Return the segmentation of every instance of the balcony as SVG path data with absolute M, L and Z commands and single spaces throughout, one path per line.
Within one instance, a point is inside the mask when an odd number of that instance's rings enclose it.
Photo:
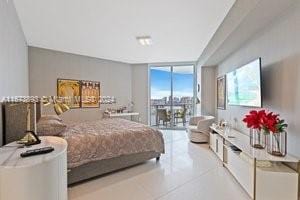
M 193 114 L 193 104 L 191 103 L 176 103 L 172 105 L 173 106 L 166 104 L 159 104 L 151 105 L 150 115 L 151 119 L 151 126 L 153 126 L 159 128 L 176 128 L 180 129 L 181 128 L 185 128 Z

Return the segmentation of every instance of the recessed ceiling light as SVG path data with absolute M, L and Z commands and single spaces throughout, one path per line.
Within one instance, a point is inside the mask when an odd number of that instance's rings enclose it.
M 144 46 L 148 46 L 152 45 L 152 40 L 150 36 L 139 36 L 141 37 L 136 37 L 136 38 L 140 44 Z

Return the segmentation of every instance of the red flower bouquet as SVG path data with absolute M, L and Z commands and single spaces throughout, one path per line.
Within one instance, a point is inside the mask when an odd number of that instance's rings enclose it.
M 266 115 L 267 115 L 265 110 L 258 111 L 254 110 L 253 110 L 248 113 L 243 120 L 243 123 L 244 121 L 249 129 L 250 127 L 250 145 L 255 148 L 262 149 L 264 149 L 266 145 L 266 136 L 260 132 L 264 128 L 263 121 L 264 120 Z
M 243 120 L 247 125 L 248 128 L 256 129 L 260 130 L 264 130 L 265 133 L 275 133 L 282 132 L 286 129 L 288 125 L 286 124 L 284 120 L 279 119 L 279 114 L 275 114 L 272 112 L 267 113 L 266 110 L 261 110 L 259 111 L 253 110 L 248 113 Z
M 273 112 L 268 112 L 265 110 L 255 111 L 257 110 L 253 110 L 248 113 L 243 120 L 246 124 L 249 129 L 250 127 L 250 143 L 254 148 L 258 148 L 262 149 L 265 148 L 267 142 L 267 151 L 271 154 L 277 156 L 285 156 L 287 151 L 286 144 L 287 138 L 285 130 L 288 126 L 283 119 L 280 119 L 278 114 L 274 114 Z M 263 133 L 260 132 L 263 130 Z
M 265 117 L 267 115 L 265 110 L 263 110 L 259 111 L 254 110 L 250 111 L 248 115 L 247 114 L 243 120 L 243 122 L 245 122 L 246 123 L 248 128 L 259 129 L 260 131 L 263 127 L 263 120 Z
M 288 126 L 285 122 L 285 120 L 279 118 L 279 114 L 274 114 L 273 112 L 269 112 L 263 119 L 263 130 L 267 133 L 279 133 L 285 131 L 285 130 Z

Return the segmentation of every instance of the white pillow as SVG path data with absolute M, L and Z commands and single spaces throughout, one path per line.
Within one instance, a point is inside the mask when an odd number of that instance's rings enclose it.
M 61 121 L 55 120 L 47 120 L 43 119 L 45 120 L 40 120 L 37 124 L 37 135 L 40 136 L 58 136 L 62 134 L 62 132 L 64 132 L 67 127 L 67 125 L 60 122 Z
M 40 119 L 41 120 L 56 120 L 62 122 L 63 120 L 57 115 L 42 115 Z

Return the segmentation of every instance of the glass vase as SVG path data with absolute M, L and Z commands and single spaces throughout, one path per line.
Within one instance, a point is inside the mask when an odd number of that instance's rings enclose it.
M 264 134 L 258 129 L 250 129 L 250 145 L 255 148 L 260 149 L 264 149 L 266 146 L 266 138 L 265 134 Z
M 282 157 L 286 155 L 287 153 L 287 135 L 286 131 L 282 131 L 284 132 L 275 133 L 271 133 L 267 135 L 267 152 L 272 155 L 276 156 L 280 156 Z

